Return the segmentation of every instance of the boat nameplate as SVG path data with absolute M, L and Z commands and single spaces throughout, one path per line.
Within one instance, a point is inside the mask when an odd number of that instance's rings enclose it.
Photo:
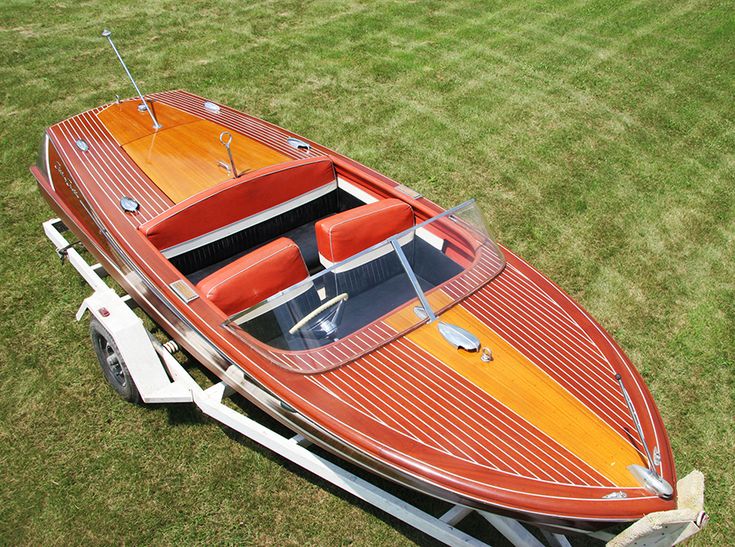
M 77 139 L 75 143 L 78 149 L 79 149 L 84 152 L 88 151 L 89 147 L 89 146 L 86 141 L 85 141 L 81 139 Z
M 186 303 L 188 303 L 198 298 L 198 294 L 195 292 L 194 288 L 182 280 L 177 280 L 169 285 L 171 289 L 175 292 L 180 299 Z
M 402 184 L 398 184 L 394 189 L 404 194 L 413 199 L 418 199 L 424 196 L 415 190 Z
M 292 147 L 299 150 L 304 150 L 308 151 L 311 149 L 311 145 L 298 138 L 291 137 L 287 139 L 287 143 Z
M 131 213 L 136 212 L 139 208 L 139 203 L 135 199 L 125 196 L 120 199 L 120 205 L 123 210 Z

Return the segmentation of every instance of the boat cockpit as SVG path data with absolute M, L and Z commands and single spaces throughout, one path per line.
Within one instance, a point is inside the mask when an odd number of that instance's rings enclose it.
M 488 234 L 481 212 L 472 200 L 433 217 L 421 220 L 408 202 L 395 198 L 382 198 L 338 176 L 330 158 L 314 158 L 270 166 L 214 186 L 179 203 L 138 228 L 196 287 L 199 294 L 229 316 L 224 325 L 257 349 L 265 350 L 269 357 L 291 352 L 303 353 L 333 345 L 338 349 L 336 362 L 332 353 L 328 367 L 353 359 L 425 321 L 430 320 L 459 299 L 498 274 L 504 266 L 504 258 Z M 291 360 L 275 359 L 278 363 L 291 369 Z

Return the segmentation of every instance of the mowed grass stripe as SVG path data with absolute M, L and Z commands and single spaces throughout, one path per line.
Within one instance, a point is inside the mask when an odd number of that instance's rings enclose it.
M 51 215 L 27 171 L 45 126 L 76 113 L 133 92 L 99 32 L 108 25 L 144 91 L 185 88 L 260 116 L 328 145 L 409 185 L 446 206 L 476 196 L 500 240 L 531 261 L 577 298 L 611 331 L 643 373 L 658 402 L 671 436 L 680 475 L 697 466 L 705 472 L 712 524 L 693 545 L 727 545 L 734 531 L 732 456 L 735 451 L 735 211 L 735 107 L 735 28 L 731 1 L 409 2 L 192 2 L 172 4 L 160 0 L 74 4 L 12 0 L 0 6 L 0 182 L 2 189 L 0 376 L 0 544 L 97 543 L 399 544 L 424 541 L 421 535 L 330 491 L 249 443 L 237 441 L 187 407 L 137 408 L 118 401 L 102 382 L 83 324 L 73 323 L 72 315 L 89 290 L 68 267 L 61 267 L 41 234 L 40 223 Z

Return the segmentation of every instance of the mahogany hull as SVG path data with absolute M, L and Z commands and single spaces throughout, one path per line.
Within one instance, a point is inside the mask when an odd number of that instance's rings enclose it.
M 639 518 L 647 513 L 675 508 L 675 500 L 665 500 L 629 486 L 627 499 L 611 500 L 603 497 L 620 488 L 576 456 L 461 376 L 444 369 L 434 354 L 408 337 L 386 345 L 351 363 L 323 375 L 298 375 L 277 368 L 220 326 L 224 318 L 200 301 L 184 305 L 168 285 L 181 276 L 154 248 L 139 238 L 135 224 L 115 210 L 114 194 L 104 190 L 102 164 L 110 169 L 134 171 L 122 152 L 115 151 L 93 111 L 73 118 L 74 133 L 60 123 L 49 131 L 54 157 L 77 190 L 65 193 L 37 168 L 31 169 L 47 202 L 109 273 L 162 328 L 195 358 L 254 404 L 322 447 L 377 474 L 432 496 L 541 525 L 596 529 Z M 658 411 L 640 375 L 610 336 L 562 290 L 504 247 L 508 265 L 499 278 L 461 301 L 462 308 L 515 347 L 519 347 L 548 376 L 563 385 L 565 390 L 640 449 L 639 442 L 610 376 L 599 373 L 603 364 L 624 376 L 643 421 L 646 437 L 655 441 L 661 455 L 660 473 L 674 485 L 676 477 L 670 445 Z M 340 175 L 377 196 L 403 198 L 393 181 L 333 151 L 310 142 L 314 153 L 331 156 Z M 278 135 L 293 136 L 290 132 L 233 112 L 232 119 L 220 123 L 235 130 L 254 123 L 249 135 L 269 144 Z M 72 148 L 76 134 L 83 133 L 94 148 L 108 146 L 95 167 Z M 158 98 L 180 109 L 195 103 L 191 95 L 173 91 Z M 422 197 L 410 204 L 428 218 L 442 209 Z M 371 394 L 357 392 L 367 377 L 377 389 Z M 164 196 L 152 195 L 151 202 L 163 211 L 168 205 Z M 531 327 L 537 335 L 535 342 L 523 341 L 522 331 Z M 499 310 L 511 321 L 486 316 L 488 308 Z M 338 402 L 324 396 L 327 392 L 344 394 Z M 393 408 L 380 407 L 387 394 L 394 404 Z M 441 431 L 445 446 L 428 430 Z M 243 373 L 242 379 L 231 373 L 233 365 Z M 409 392 L 427 394 L 408 401 Z M 567 369 L 554 363 L 565 359 Z M 395 412 L 400 402 L 405 413 Z M 135 172 L 141 182 L 146 174 Z

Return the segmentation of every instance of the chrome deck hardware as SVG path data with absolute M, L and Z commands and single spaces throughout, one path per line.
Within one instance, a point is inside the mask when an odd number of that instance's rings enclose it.
M 123 196 L 120 200 L 120 205 L 123 210 L 130 213 L 136 212 L 139 208 L 139 204 L 136 200 L 132 198 L 127 196 Z
M 233 138 L 230 132 L 226 131 L 222 131 L 219 137 L 220 142 L 224 145 L 227 150 L 228 155 L 231 167 L 232 176 L 237 177 L 238 175 L 230 146 Z
M 220 113 L 220 106 L 210 101 L 205 101 L 203 105 L 206 111 L 217 114 Z
M 300 150 L 304 150 L 308 151 L 312 148 L 309 144 L 298 138 L 291 137 L 287 139 L 287 143 L 292 147 Z

